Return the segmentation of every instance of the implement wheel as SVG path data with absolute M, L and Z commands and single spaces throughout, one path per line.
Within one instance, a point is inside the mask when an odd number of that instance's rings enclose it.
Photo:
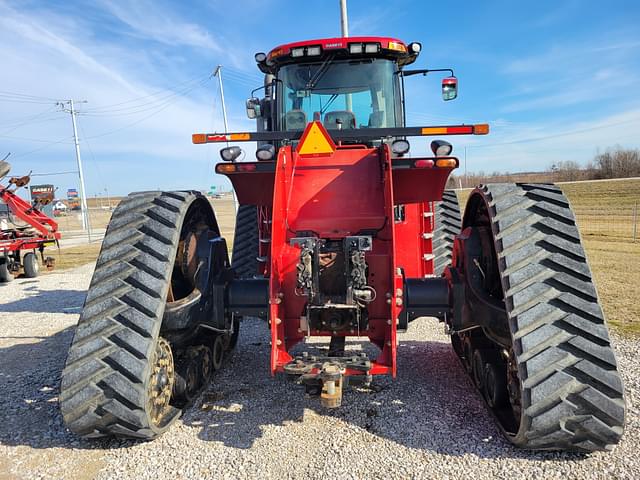
M 24 270 L 25 276 L 27 278 L 36 278 L 39 274 L 39 264 L 38 259 L 35 253 L 29 252 L 22 258 L 22 262 Z
M 11 282 L 14 278 L 8 266 L 7 260 L 4 260 L 0 259 L 0 283 L 2 283 Z
M 524 184 L 520 185 L 491 185 L 476 188 L 468 199 L 460 242 L 456 242 L 455 266 L 464 281 L 466 317 L 462 320 L 465 328 L 473 328 L 487 353 L 483 377 L 475 368 L 482 360 L 478 349 L 473 352 L 472 373 L 475 385 L 481 389 L 501 428 L 515 445 L 523 448 L 588 452 L 611 449 L 622 437 L 625 414 L 623 388 L 605 321 L 572 211 L 566 198 L 557 186 Z

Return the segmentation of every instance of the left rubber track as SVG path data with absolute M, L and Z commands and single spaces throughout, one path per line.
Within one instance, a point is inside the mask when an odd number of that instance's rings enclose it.
M 160 339 L 160 330 L 182 226 L 187 210 L 201 195 L 196 192 L 145 192 L 133 194 L 121 202 L 114 212 L 106 233 L 86 299 L 62 374 L 60 402 L 64 420 L 69 429 L 77 435 L 87 438 L 110 436 L 151 439 L 162 433 L 180 414 L 180 410 L 171 406 L 160 421 L 152 421 L 149 410 L 151 373 Z

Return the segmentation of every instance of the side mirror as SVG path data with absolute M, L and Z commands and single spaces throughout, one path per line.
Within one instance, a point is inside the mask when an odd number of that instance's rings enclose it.
M 458 81 L 456 76 L 452 76 L 442 79 L 442 97 L 444 101 L 449 101 L 457 98 Z
M 246 112 L 249 119 L 254 119 L 262 116 L 260 99 L 256 98 L 250 98 L 246 100 Z

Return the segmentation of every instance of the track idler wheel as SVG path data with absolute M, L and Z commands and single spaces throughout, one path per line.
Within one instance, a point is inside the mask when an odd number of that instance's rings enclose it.
M 216 369 L 212 348 L 204 345 L 193 346 L 188 348 L 178 363 L 175 386 L 173 393 L 176 404 L 183 407 L 191 402 L 210 381 L 213 374 Z
M 484 387 L 485 383 L 485 366 L 486 362 L 482 350 L 477 349 L 473 351 L 472 358 L 472 376 L 475 385 L 478 389 L 482 391 Z
M 469 375 L 473 372 L 473 352 L 474 350 L 472 345 L 470 335 L 465 335 L 462 339 L 462 349 L 463 357 L 462 356 L 463 365 Z
M 491 363 L 486 363 L 484 367 L 484 377 L 483 392 L 486 400 L 490 408 L 500 408 L 506 406 L 508 401 L 507 381 L 506 370 L 504 366 L 496 362 Z
M 216 335 L 213 341 L 212 363 L 212 367 L 215 372 L 221 369 L 223 363 L 225 351 L 225 344 L 224 339 L 222 335 Z

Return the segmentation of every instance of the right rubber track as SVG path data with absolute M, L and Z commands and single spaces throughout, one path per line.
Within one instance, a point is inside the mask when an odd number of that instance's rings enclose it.
M 251 278 L 257 275 L 258 269 L 259 243 L 258 222 L 257 207 L 253 205 L 240 205 L 237 212 L 236 219 L 232 258 L 232 267 L 236 273 L 241 278 Z
M 557 186 L 536 184 L 511 185 L 497 184 L 478 188 L 488 207 L 513 341 L 513 347 L 522 384 L 522 412 L 519 431 L 511 440 L 523 448 L 582 451 L 609 450 L 619 441 L 623 431 L 625 412 L 623 389 L 605 321 L 572 211 L 566 198 Z
M 86 299 L 62 374 L 60 402 L 64 421 L 71 431 L 85 438 L 115 436 L 151 439 L 163 432 L 180 413 L 177 409 L 159 426 L 153 425 L 147 413 L 149 371 L 159 334 L 182 225 L 186 211 L 199 194 L 191 192 L 143 192 L 131 195 L 118 205 L 109 223 Z
M 456 235 L 460 232 L 461 224 L 461 214 L 458 200 L 455 191 L 451 190 L 444 190 L 442 201 L 435 202 L 435 225 L 433 234 L 434 274 L 439 277 L 444 270 L 451 262 L 454 239 Z

